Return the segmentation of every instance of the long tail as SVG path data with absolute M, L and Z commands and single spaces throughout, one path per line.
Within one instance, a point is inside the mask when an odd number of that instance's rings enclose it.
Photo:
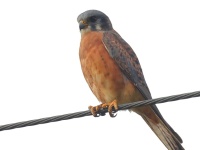
M 137 113 L 141 115 L 141 116 L 149 126 L 152 130 L 166 147 L 169 150 L 184 150 L 184 149 L 181 144 L 182 143 L 182 139 L 180 137 L 169 125 L 164 119 L 161 115 L 157 108 L 156 107 L 156 112 L 154 108 L 152 107 L 148 107 L 147 105 L 147 107 L 143 109 L 143 108 L 136 111 Z M 135 111 L 134 109 L 133 111 Z

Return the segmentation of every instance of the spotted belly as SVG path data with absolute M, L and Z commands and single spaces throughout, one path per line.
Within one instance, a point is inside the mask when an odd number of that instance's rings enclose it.
M 122 103 L 132 102 L 135 99 L 140 99 L 140 95 L 136 94 L 138 91 L 135 87 L 125 76 L 121 71 L 113 59 L 111 58 L 102 42 L 102 34 L 94 32 L 90 33 L 86 33 L 89 34 L 84 37 L 82 37 L 79 54 L 80 58 L 81 65 L 84 76 L 90 88 L 99 101 L 103 102 L 101 103 L 110 102 L 114 100 L 117 100 L 119 104 Z

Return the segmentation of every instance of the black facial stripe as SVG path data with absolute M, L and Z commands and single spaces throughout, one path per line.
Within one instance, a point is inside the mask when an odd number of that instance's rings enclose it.
M 91 24 L 90 28 L 91 26 L 91 30 L 95 31 L 96 29 L 96 24 Z

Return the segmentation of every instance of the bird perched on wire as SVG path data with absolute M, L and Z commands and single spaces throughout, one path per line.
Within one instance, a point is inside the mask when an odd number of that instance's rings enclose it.
M 107 107 L 111 117 L 115 116 L 112 112 L 113 108 L 118 109 L 118 104 L 121 104 L 152 99 L 149 89 L 147 85 L 138 59 L 136 55 L 128 43 L 113 29 L 112 24 L 108 16 L 102 12 L 97 10 L 89 10 L 80 14 L 77 19 L 79 26 L 81 34 L 81 40 L 79 52 L 80 61 L 83 74 L 90 88 L 99 101 L 103 104 L 94 107 L 90 106 L 89 108 L 91 112 L 94 116 L 97 116 L 99 109 Z M 156 106 L 157 105 L 152 105 L 130 109 L 140 115 L 153 131 L 166 147 L 169 150 L 184 150 L 181 144 L 182 140 L 180 136 L 176 133 L 164 119 Z

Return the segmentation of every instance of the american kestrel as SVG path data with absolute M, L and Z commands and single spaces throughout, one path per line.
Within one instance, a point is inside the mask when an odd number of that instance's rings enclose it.
M 96 116 L 98 111 L 101 107 L 108 107 L 109 114 L 113 116 L 112 110 L 113 106 L 116 110 L 119 103 L 121 104 L 152 99 L 151 94 L 148 87 L 146 82 L 138 59 L 136 55 L 133 50 L 127 42 L 113 29 L 112 24 L 108 16 L 102 12 L 97 10 L 89 10 L 80 14 L 77 19 L 79 26 L 81 34 L 81 41 L 80 45 L 79 54 L 82 70 L 84 76 L 90 88 L 94 94 L 97 98 L 102 104 L 95 107 L 89 107 L 93 115 Z M 135 112 L 140 115 L 166 147 L 169 150 L 184 150 L 181 144 L 182 142 L 181 138 L 164 119 L 156 106 L 157 105 L 151 105 L 147 106 L 129 109 Z M 123 19 L 121 22 L 123 23 Z

